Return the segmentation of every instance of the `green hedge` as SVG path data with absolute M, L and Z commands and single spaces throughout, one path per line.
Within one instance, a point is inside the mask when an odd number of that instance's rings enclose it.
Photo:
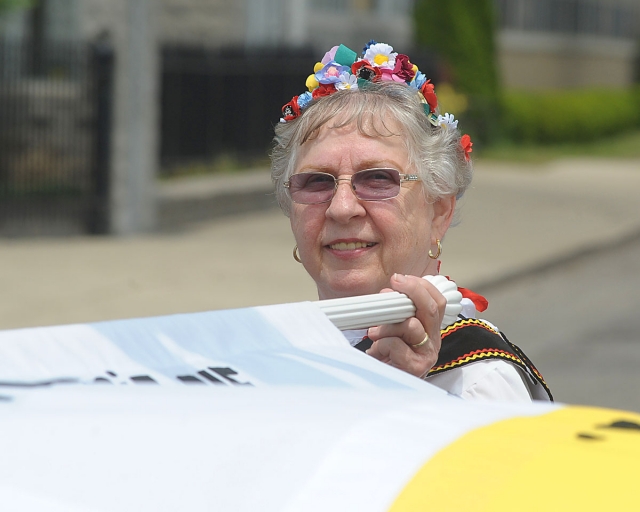
M 503 97 L 503 125 L 508 138 L 515 142 L 534 143 L 554 143 L 591 141 L 602 137 L 640 128 L 640 86 L 629 89 L 608 89 L 600 88 L 547 92 L 506 92 Z

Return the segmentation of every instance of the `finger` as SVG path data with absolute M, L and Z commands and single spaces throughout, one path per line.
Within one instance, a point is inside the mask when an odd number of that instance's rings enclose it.
M 427 336 L 421 323 L 417 318 L 413 317 L 397 324 L 390 324 L 369 328 L 368 335 L 375 342 L 367 352 L 370 355 L 381 361 L 419 377 L 425 376 L 437 361 L 440 343 L 439 339 L 434 341 Z
M 367 352 L 370 355 L 381 361 L 418 377 L 424 377 L 432 367 L 435 360 L 429 355 L 418 353 L 415 351 L 401 339 L 396 337 L 390 337 L 377 340 Z M 429 354 L 435 353 L 432 346 Z M 429 345 L 430 341 L 424 345 Z
M 413 347 L 417 350 L 424 347 L 417 347 L 425 338 L 426 331 L 420 320 L 415 317 L 412 317 L 402 322 L 393 324 L 387 324 L 370 328 L 367 333 L 368 337 L 374 341 L 384 338 L 393 337 L 401 338 L 407 345 Z
M 394 274 L 390 282 L 391 285 L 394 290 L 406 294 L 413 302 L 416 308 L 415 317 L 419 319 L 428 335 L 435 341 L 440 338 L 440 327 L 446 305 L 446 300 L 436 287 L 424 279 L 414 276 L 404 276 L 400 274 Z

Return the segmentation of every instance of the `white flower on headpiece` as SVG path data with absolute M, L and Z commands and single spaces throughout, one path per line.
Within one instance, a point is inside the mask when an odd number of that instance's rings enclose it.
M 343 72 L 339 77 L 339 81 L 335 85 L 336 89 L 341 90 L 358 89 L 357 77 L 349 73 Z
M 440 126 L 449 128 L 450 127 L 454 129 L 456 129 L 458 124 L 458 120 L 455 120 L 453 114 L 445 113 L 445 116 L 439 115 L 437 121 Z
M 368 61 L 371 65 L 388 69 L 394 69 L 397 53 L 393 51 L 393 47 L 384 43 L 377 43 L 368 47 L 364 55 L 364 59 Z

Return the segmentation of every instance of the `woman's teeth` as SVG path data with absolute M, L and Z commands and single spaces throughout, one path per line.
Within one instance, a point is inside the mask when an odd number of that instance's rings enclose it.
M 342 242 L 342 243 L 333 244 L 329 246 L 331 249 L 340 251 L 345 250 L 352 250 L 362 248 L 371 247 L 376 244 L 371 242 L 367 243 L 368 242 L 354 242 L 346 243 Z

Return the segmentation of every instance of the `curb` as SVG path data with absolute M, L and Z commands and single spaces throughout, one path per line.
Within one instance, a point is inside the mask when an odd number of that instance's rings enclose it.
M 174 181 L 170 180 L 159 184 L 157 190 L 158 232 L 170 232 L 188 229 L 190 224 L 242 214 L 278 208 L 268 168 L 248 170 L 233 174 L 224 174 L 209 176 L 195 176 Z
M 264 190 L 260 191 L 238 192 L 212 195 L 208 197 L 176 199 L 158 198 L 158 232 L 173 232 L 188 229 L 191 224 L 242 214 L 279 208 L 272 191 Z
M 497 278 L 487 280 L 473 285 L 473 288 L 480 293 L 484 294 L 506 285 L 511 284 L 515 281 L 537 276 L 552 271 L 556 270 L 566 265 L 580 261 L 596 255 L 599 255 L 609 251 L 626 247 L 640 241 L 640 226 L 632 231 L 607 241 L 590 244 L 559 256 L 529 267 L 507 273 Z

